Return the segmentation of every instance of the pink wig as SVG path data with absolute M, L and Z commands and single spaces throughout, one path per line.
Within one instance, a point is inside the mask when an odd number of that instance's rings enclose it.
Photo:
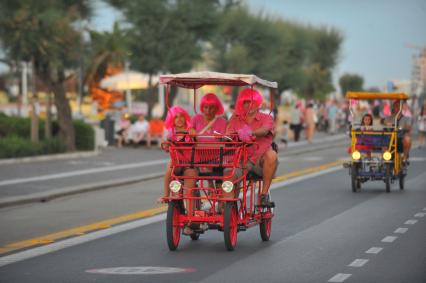
M 251 109 L 255 108 L 259 108 L 261 106 L 263 99 L 261 95 L 258 91 L 251 88 L 246 88 L 239 92 L 236 104 L 236 108 L 235 110 L 237 114 L 244 114 L 244 109 L 243 107 L 244 101 L 251 101 Z
M 222 115 L 224 112 L 224 108 L 221 102 L 217 96 L 215 94 L 211 93 L 207 93 L 207 94 L 203 96 L 200 102 L 200 110 L 201 112 L 205 104 L 206 105 L 215 105 L 217 109 L 216 115 Z
M 167 116 L 165 122 L 165 126 L 167 130 L 172 129 L 174 126 L 174 120 L 176 116 L 178 113 L 182 113 L 185 119 L 185 123 L 187 128 L 189 128 L 190 124 L 190 116 L 187 112 L 186 110 L 179 106 L 172 106 L 168 111 Z

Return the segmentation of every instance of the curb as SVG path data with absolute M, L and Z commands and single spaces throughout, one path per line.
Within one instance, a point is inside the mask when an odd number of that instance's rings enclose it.
M 24 196 L 10 197 L 0 201 L 0 208 L 8 207 L 18 205 L 31 203 L 38 202 L 45 202 L 61 197 L 99 190 L 113 187 L 118 186 L 130 184 L 157 178 L 162 177 L 165 173 L 154 173 L 132 178 L 124 178 L 113 181 L 92 183 L 87 185 L 83 185 L 48 191 L 40 193 L 32 194 Z

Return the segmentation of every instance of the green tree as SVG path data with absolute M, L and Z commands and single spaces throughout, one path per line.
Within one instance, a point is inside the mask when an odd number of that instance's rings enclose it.
M 67 79 L 66 72 L 76 66 L 80 55 L 81 33 L 75 26 L 76 22 L 89 18 L 91 10 L 88 0 L 48 0 L 44 1 L 32 0 L 5 0 L 0 2 L 0 38 L 2 46 L 8 59 L 12 61 L 33 61 L 37 76 L 42 79 L 54 94 L 54 100 L 58 115 L 58 121 L 60 130 L 59 134 L 61 139 L 65 142 L 67 149 L 71 151 L 75 150 L 75 135 L 69 102 L 66 96 L 64 83 Z
M 151 77 L 156 74 L 170 72 L 174 73 L 190 71 L 196 61 L 201 59 L 203 45 L 208 39 L 216 25 L 219 1 L 215 0 L 200 0 L 196 1 L 186 0 L 159 0 L 155 1 L 147 0 L 133 1 L 109 0 L 108 2 L 123 12 L 129 25 L 131 57 L 131 66 L 149 75 L 149 88 L 144 97 L 151 107 L 156 100 L 153 94 L 153 87 L 151 83 Z M 173 101 L 173 95 L 169 98 Z
M 346 73 L 339 78 L 339 85 L 341 89 L 342 94 L 345 95 L 349 91 L 362 91 L 363 89 L 363 85 L 364 81 L 363 77 L 357 74 L 354 74 Z

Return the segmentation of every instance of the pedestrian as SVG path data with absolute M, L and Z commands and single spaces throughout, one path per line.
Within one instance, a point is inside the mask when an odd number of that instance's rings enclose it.
M 293 132 L 294 136 L 294 141 L 297 142 L 298 142 L 300 137 L 300 133 L 302 129 L 303 121 L 303 114 L 301 110 L 301 106 L 302 106 L 300 101 L 297 101 L 293 109 L 291 111 L 291 119 L 290 128 Z
M 426 101 L 425 101 L 422 106 L 417 122 L 418 132 L 418 139 L 419 147 L 422 147 L 426 145 Z
M 305 135 L 308 142 L 308 143 L 312 143 L 313 138 L 315 131 L 316 122 L 315 121 L 315 115 L 316 117 L 315 111 L 313 107 L 313 103 L 309 102 L 307 106 L 305 112 L 304 116 L 305 126 Z

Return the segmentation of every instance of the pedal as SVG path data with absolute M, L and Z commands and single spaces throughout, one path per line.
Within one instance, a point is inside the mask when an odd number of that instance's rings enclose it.
M 269 202 L 263 205 L 261 204 L 259 204 L 254 207 L 259 208 L 275 208 L 275 202 Z

